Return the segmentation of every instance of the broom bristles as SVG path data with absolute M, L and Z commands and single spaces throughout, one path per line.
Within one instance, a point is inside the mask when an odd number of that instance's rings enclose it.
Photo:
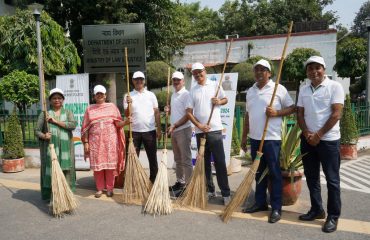
M 62 217 L 64 213 L 68 212 L 70 213 L 74 211 L 78 207 L 79 203 L 70 189 L 69 185 L 66 180 L 57 158 L 53 144 L 49 144 L 49 148 L 51 156 L 52 162 L 52 203 L 51 207 L 54 216 L 58 217 Z
M 186 206 L 190 207 L 195 208 L 205 209 L 207 205 L 206 186 L 205 174 L 204 157 L 205 145 L 206 139 L 201 137 L 201 141 L 199 150 L 195 167 L 189 183 L 186 188 L 182 195 L 178 198 L 177 203 L 181 206 Z
M 237 207 L 242 205 L 247 197 L 251 191 L 252 187 L 252 182 L 253 184 L 256 174 L 256 172 L 259 166 L 260 162 L 260 157 L 257 157 L 254 161 L 245 177 L 242 182 L 237 189 L 230 202 L 225 208 L 221 215 L 222 219 L 225 223 L 229 221 L 233 213 Z
M 167 165 L 167 151 L 165 148 L 163 151 L 163 156 L 161 161 L 159 170 L 154 183 L 143 211 L 146 213 L 154 215 L 167 215 L 171 213 L 173 209 L 172 204 L 170 197 L 168 182 Z
M 151 185 L 149 179 L 138 158 L 132 138 L 129 139 L 128 153 L 128 157 L 126 162 L 124 183 L 123 194 L 123 203 L 135 203 L 139 201 L 143 203 L 148 197 Z

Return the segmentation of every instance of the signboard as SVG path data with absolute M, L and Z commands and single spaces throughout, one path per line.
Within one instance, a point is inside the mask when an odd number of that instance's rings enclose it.
M 145 40 L 145 27 L 144 23 L 129 23 L 127 24 L 115 24 L 93 25 L 83 25 L 83 41 L 84 63 L 84 70 L 88 73 L 116 73 L 125 72 L 125 55 L 124 48 L 127 47 L 128 51 L 128 62 L 130 71 L 145 71 L 146 53 Z
M 83 119 L 84 114 L 86 109 L 89 104 L 89 74 L 74 74 L 72 75 L 61 75 L 56 77 L 56 87 L 62 89 L 64 93 L 65 97 L 64 104 L 64 108 L 70 110 L 74 115 L 74 117 L 77 121 L 77 126 L 73 133 L 73 140 L 75 148 L 75 165 L 76 169 L 90 169 L 89 162 L 84 160 L 84 152 L 83 145 L 81 139 L 81 130 Z
M 237 84 L 238 77 L 238 73 L 225 73 L 223 81 L 222 86 L 228 99 L 228 104 L 222 105 L 220 110 L 221 116 L 221 120 L 224 127 L 222 131 L 223 137 L 223 142 L 225 154 L 226 167 L 230 164 L 230 157 L 231 149 L 232 133 L 234 117 L 235 103 Z M 194 163 L 196 158 L 197 152 L 197 147 L 195 135 L 195 131 L 193 129 L 192 142 L 191 140 L 192 158 Z M 221 74 L 207 74 L 207 78 L 212 81 L 217 81 L 218 83 L 221 77 Z M 192 82 L 192 86 L 197 84 L 193 77 Z

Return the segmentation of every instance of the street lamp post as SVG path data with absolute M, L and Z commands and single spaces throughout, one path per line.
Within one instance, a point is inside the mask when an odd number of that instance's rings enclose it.
M 368 37 L 367 42 L 368 46 L 367 47 L 367 70 L 366 87 L 366 103 L 369 103 L 370 95 L 370 60 L 370 16 L 368 16 L 365 20 L 365 22 L 367 30 Z
M 33 12 L 36 22 L 36 26 L 37 44 L 38 60 L 38 64 L 39 80 L 40 98 L 41 108 L 44 108 L 45 104 L 44 103 L 44 96 L 45 92 L 44 85 L 43 61 L 42 50 L 41 33 L 40 26 L 40 18 L 41 12 L 43 8 L 43 5 L 36 3 L 34 3 L 28 6 Z M 46 111 L 46 108 L 41 110 Z

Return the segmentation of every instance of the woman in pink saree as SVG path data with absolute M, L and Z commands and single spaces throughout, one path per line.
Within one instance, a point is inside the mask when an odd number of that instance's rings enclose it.
M 82 140 L 84 145 L 85 159 L 89 157 L 90 163 L 90 168 L 94 171 L 94 175 L 97 191 L 94 197 L 99 198 L 103 194 L 103 188 L 107 190 L 106 195 L 108 197 L 112 197 L 113 193 L 115 178 L 117 176 L 123 177 L 122 173 L 124 169 L 125 161 L 125 141 L 122 127 L 129 123 L 129 120 L 123 121 L 118 108 L 112 103 L 106 103 L 106 89 L 101 85 L 94 86 L 94 99 L 96 103 L 91 105 L 87 108 L 85 113 L 81 131 Z

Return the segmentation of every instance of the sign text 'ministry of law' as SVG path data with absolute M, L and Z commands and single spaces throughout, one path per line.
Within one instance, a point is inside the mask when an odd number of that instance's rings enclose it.
M 144 23 L 130 23 L 126 24 L 116 24 L 94 25 L 83 25 L 83 37 L 84 59 L 84 70 L 88 73 L 110 73 L 112 72 L 121 73 L 125 72 L 125 57 L 124 48 L 127 47 L 128 51 L 128 60 L 130 72 L 137 71 L 145 71 L 145 27 Z

